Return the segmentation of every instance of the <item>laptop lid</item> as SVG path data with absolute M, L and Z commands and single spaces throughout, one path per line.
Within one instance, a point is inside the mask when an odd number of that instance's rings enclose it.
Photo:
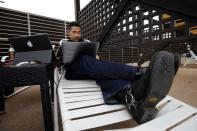
M 63 63 L 70 63 L 75 60 L 80 56 L 85 55 L 90 55 L 88 56 L 96 57 L 99 46 L 99 43 L 97 42 L 70 42 L 64 41 L 66 42 L 62 42 L 62 55 Z
M 16 64 L 20 63 L 21 62 L 28 62 L 35 61 L 43 63 L 51 63 L 52 61 L 52 56 L 53 56 L 55 60 L 55 56 L 53 52 L 51 44 L 47 34 L 41 34 L 37 35 L 28 36 L 12 38 L 9 39 L 9 43 L 11 44 L 15 51 L 15 57 L 13 63 Z

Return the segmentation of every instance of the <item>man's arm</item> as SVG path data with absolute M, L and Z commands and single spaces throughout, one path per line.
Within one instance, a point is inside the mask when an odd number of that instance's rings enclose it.
M 84 42 L 92 42 L 90 40 L 86 39 L 84 39 Z M 100 58 L 98 54 L 96 55 L 96 59 L 100 60 Z

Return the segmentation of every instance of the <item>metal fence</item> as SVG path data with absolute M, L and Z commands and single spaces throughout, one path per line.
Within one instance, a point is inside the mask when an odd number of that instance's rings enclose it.
M 40 33 L 46 33 L 48 34 L 52 44 L 56 45 L 56 49 L 57 49 L 59 45 L 59 41 L 64 38 L 65 38 L 65 36 L 67 29 L 68 22 L 66 21 L 60 20 L 42 16 L 37 15 L 24 12 L 22 12 L 1 7 L 0 10 L 0 58 L 5 55 L 7 55 L 8 49 L 10 48 L 10 44 L 8 42 L 8 38 L 21 36 L 34 35 Z

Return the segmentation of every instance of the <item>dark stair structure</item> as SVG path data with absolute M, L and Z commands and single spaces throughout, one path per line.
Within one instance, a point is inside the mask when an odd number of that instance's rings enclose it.
M 101 43 L 100 50 L 100 54 L 102 59 L 107 59 L 123 63 L 137 63 L 140 65 L 145 61 L 150 59 L 150 56 L 155 52 L 159 50 L 167 50 L 173 52 L 177 52 L 182 53 L 186 52 L 185 43 L 190 44 L 192 48 L 196 53 L 197 49 L 197 6 L 197 2 L 193 0 L 183 1 L 174 0 L 169 2 L 162 0 L 161 1 L 153 0 L 92 0 L 87 6 L 78 13 L 78 19 L 81 23 L 84 36 L 84 38 L 90 39 L 92 41 L 98 41 Z

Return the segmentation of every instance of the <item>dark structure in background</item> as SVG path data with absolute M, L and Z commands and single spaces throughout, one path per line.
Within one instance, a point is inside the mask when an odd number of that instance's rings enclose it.
M 48 33 L 50 39 L 52 44 L 56 45 L 56 49 L 57 49 L 59 45 L 59 41 L 64 38 L 66 33 L 68 22 L 66 21 L 50 18 L 33 14 L 22 12 L 4 8 L 1 7 L 0 10 L 0 60 L 2 56 L 8 55 L 7 53 L 10 46 L 8 43 L 8 38 L 10 38 L 20 36 L 34 35 L 40 33 Z
M 173 52 L 177 51 L 181 53 L 187 52 L 186 51 L 185 43 L 189 43 L 193 51 L 197 54 L 197 1 L 193 0 L 186 0 L 182 1 L 176 0 L 169 1 L 163 0 L 158 1 L 156 0 L 92 0 L 85 8 L 78 12 L 76 12 L 76 17 L 80 22 L 82 26 L 82 31 L 83 37 L 93 41 L 100 41 L 102 45 L 99 53 L 102 59 L 105 59 L 123 63 L 141 63 L 144 61 L 149 59 L 153 52 L 161 49 L 168 50 Z M 8 38 L 26 35 L 31 35 L 39 33 L 48 33 L 52 44 L 55 44 L 57 49 L 59 45 L 59 40 L 64 39 L 67 29 L 67 25 L 69 22 L 37 15 L 3 8 L 0 8 L 0 58 L 5 55 L 6 55 L 10 46 L 7 41 Z M 80 10 L 80 0 L 75 0 L 75 9 Z
M 79 20 L 82 26 L 84 37 L 89 39 L 92 41 L 100 41 L 102 45 L 100 52 L 103 59 L 110 59 L 119 62 L 126 63 L 137 62 L 142 63 L 143 61 L 148 60 L 153 53 L 158 50 L 168 50 L 173 52 L 177 51 L 181 53 L 186 52 L 185 42 L 191 44 L 191 48 L 197 53 L 197 9 L 197 2 L 192 0 L 182 1 L 175 0 L 171 1 L 161 0 L 162 1 L 152 0 L 92 0 L 84 9 L 80 11 L 79 16 Z

